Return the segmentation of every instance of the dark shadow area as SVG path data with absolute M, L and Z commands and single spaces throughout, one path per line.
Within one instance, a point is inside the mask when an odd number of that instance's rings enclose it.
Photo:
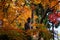
M 9 39 L 8 35 L 4 34 L 5 35 L 0 35 L 0 40 L 9 40 Z

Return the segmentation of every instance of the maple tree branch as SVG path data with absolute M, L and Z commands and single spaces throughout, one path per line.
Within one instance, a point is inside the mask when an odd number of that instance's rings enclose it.
M 49 13 L 45 11 L 45 12 L 40 22 L 41 23 L 43 23 L 44 18 L 45 19 L 47 13 Z M 50 11 L 53 11 L 53 9 L 60 1 L 58 2 L 56 2 L 58 3 L 51 8 L 52 10 Z

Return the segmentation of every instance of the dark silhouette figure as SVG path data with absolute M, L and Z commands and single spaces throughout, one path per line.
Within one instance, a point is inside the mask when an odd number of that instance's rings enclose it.
M 28 18 L 26 23 L 25 24 L 25 29 L 26 31 L 30 29 L 31 28 L 32 28 L 30 25 L 31 21 L 30 20 L 32 19 Z M 27 35 L 27 39 L 30 40 L 32 40 L 32 37 L 29 35 Z
M 30 28 L 30 20 L 32 19 L 28 18 L 27 21 L 27 23 L 25 23 L 25 30 L 31 29 Z

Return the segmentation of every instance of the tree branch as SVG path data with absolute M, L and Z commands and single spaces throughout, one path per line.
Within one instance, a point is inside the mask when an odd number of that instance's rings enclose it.
M 57 2 L 57 4 L 53 6 L 53 7 L 49 9 L 49 11 L 47 10 L 45 12 L 40 22 L 41 23 L 43 23 L 43 21 L 45 18 L 47 13 L 50 11 L 52 11 L 52 13 L 54 9 L 53 8 L 60 2 Z

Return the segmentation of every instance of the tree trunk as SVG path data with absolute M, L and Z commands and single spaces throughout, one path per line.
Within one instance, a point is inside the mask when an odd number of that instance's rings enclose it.
M 54 24 L 52 24 L 52 28 L 53 36 L 53 40 L 54 40 Z

